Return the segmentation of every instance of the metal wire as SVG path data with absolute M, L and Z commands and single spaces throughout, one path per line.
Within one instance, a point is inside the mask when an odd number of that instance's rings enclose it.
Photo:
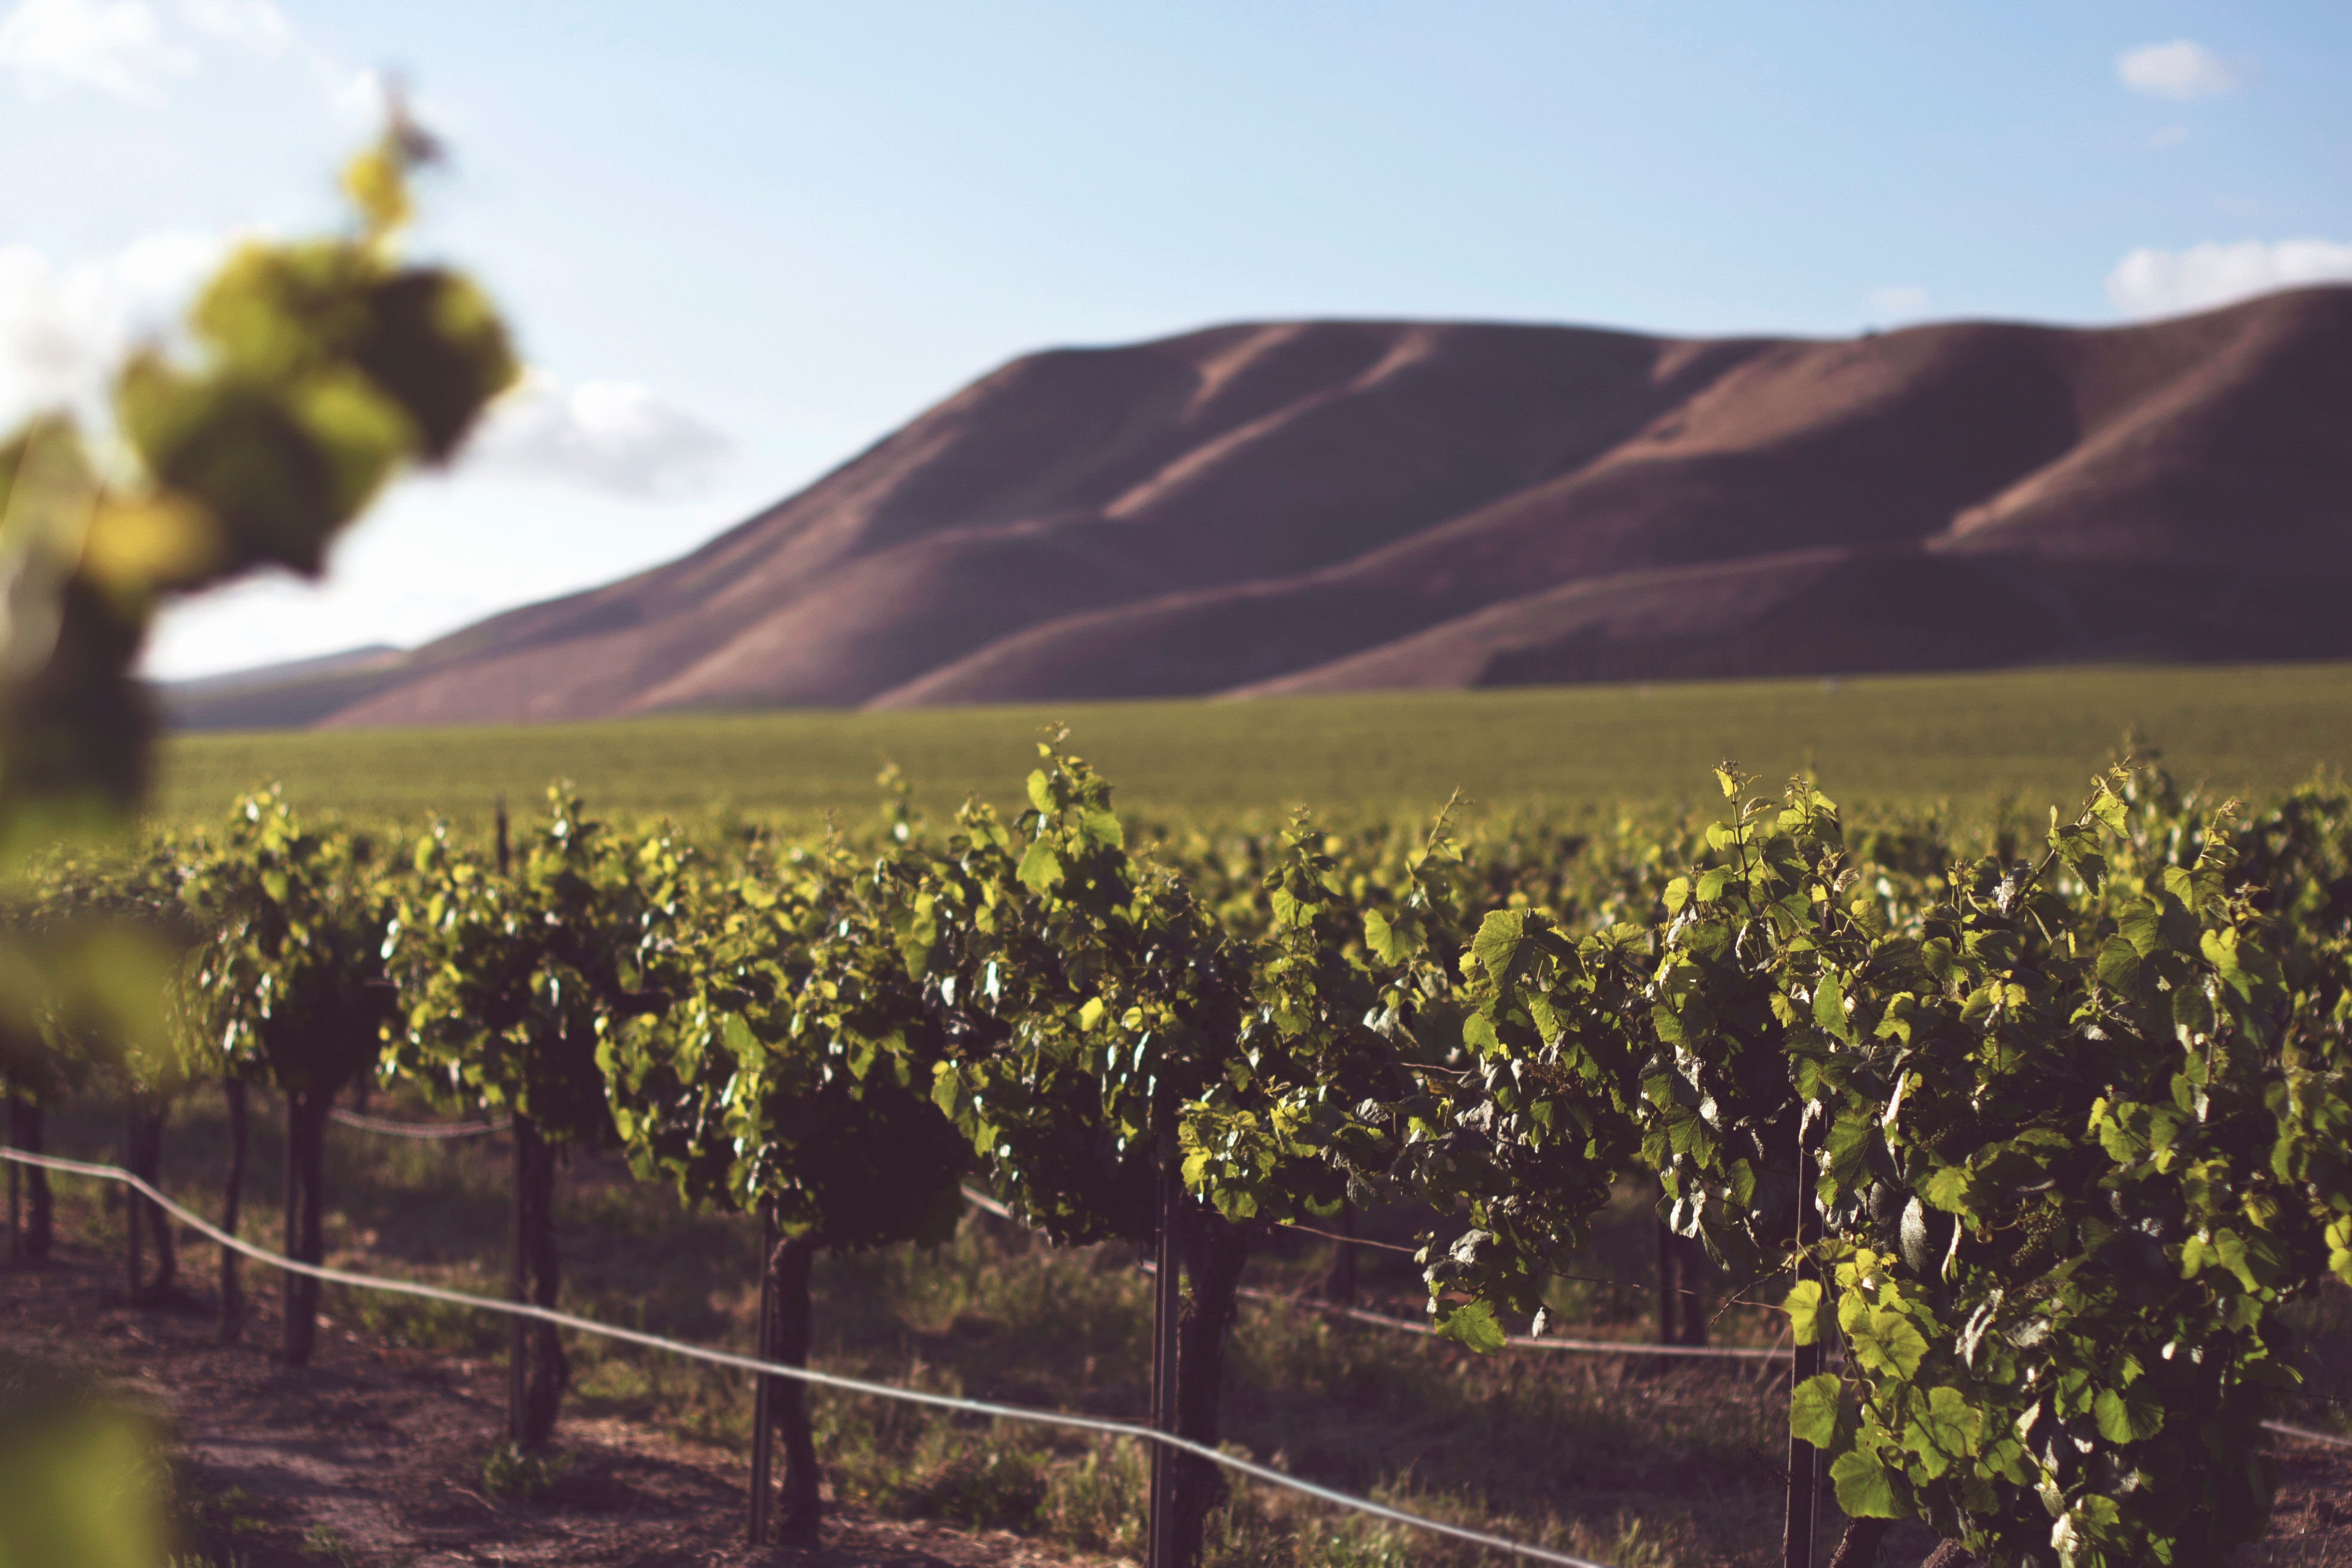
M 1507 1335 L 1506 1346 L 1585 1353 L 1656 1356 L 1726 1360 L 1769 1360 L 1792 1352 L 1751 1347 L 1680 1346 Z M 1433 1335 L 1433 1329 L 1412 1321 L 1332 1303 L 1322 1303 L 1251 1288 L 1238 1288 L 1237 1295 L 1341 1315 L 1355 1321 L 1423 1335 Z M 967 1184 L 962 1194 L 973 1205 L 1017 1224 L 1021 1222 L 1005 1205 Z M 1152 1271 L 1147 1263 L 1142 1270 Z
M 271 1267 L 334 1283 L 404 1294 L 539 1321 L 754 1373 L 788 1377 L 806 1384 L 1003 1419 L 1138 1438 L 1176 1449 L 1262 1481 L 1376 1518 L 1444 1535 L 1527 1559 L 1576 1568 L 1607 1568 L 1586 1559 L 1431 1519 L 1313 1483 L 1192 1440 L 1135 1424 L 922 1392 L 774 1363 L 588 1320 L 532 1304 L 488 1299 L 417 1282 L 383 1279 L 287 1258 L 228 1235 L 177 1204 L 149 1183 L 122 1169 L 0 1147 L 0 1159 L 129 1184 L 204 1237 Z
M 2352 1447 L 2352 1439 L 2345 1436 L 2323 1433 L 2279 1422 L 2265 1422 L 2262 1424 L 2264 1430 L 2314 1443 L 2338 1447 Z
M 377 1134 L 434 1140 L 496 1134 L 509 1131 L 512 1125 L 511 1119 L 491 1121 L 444 1122 L 409 1122 L 364 1115 L 340 1108 L 330 1109 L 330 1119 L 340 1124 Z

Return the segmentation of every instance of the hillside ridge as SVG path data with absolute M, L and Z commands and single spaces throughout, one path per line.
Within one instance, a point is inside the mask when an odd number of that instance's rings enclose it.
M 781 502 L 674 561 L 600 587 L 506 611 L 392 660 L 165 700 L 184 727 L 501 723 L 781 706 L 875 707 L 1968 668 L 2084 659 L 2278 659 L 2352 655 L 2352 619 L 2336 612 L 2352 573 L 2352 287 L 2283 292 L 2196 316 L 2104 330 L 1958 321 L 1846 339 L 1676 339 L 1583 327 L 1386 320 L 1232 323 L 1140 343 L 1031 353 L 992 371 Z

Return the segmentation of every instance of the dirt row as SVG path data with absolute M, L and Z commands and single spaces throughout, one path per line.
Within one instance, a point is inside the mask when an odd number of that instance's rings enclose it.
M 597 1564 L 667 1565 L 786 1563 L 817 1568 L 1076 1568 L 1093 1562 L 1012 1536 L 836 1511 L 816 1552 L 750 1550 L 743 1542 L 746 1469 L 740 1458 L 612 1418 L 567 1419 L 560 1431 L 561 1464 L 541 1495 L 528 1500 L 488 1495 L 481 1463 L 503 1435 L 504 1366 L 432 1352 L 381 1347 L 330 1322 L 310 1365 L 288 1368 L 275 1355 L 278 1322 L 268 1300 L 257 1300 L 243 1344 L 220 1346 L 209 1291 L 136 1310 L 127 1305 L 115 1265 L 61 1245 L 50 1261 L 0 1267 L 0 1346 L 16 1354 L 88 1367 L 163 1425 L 172 1443 L 183 1511 L 196 1528 L 187 1546 L 256 1568 L 322 1564 Z
M 185 1545 L 242 1568 L 317 1568 L 320 1564 L 803 1564 L 817 1568 L 1105 1568 L 1105 1563 L 999 1531 L 977 1532 L 836 1509 L 820 1551 L 751 1550 L 743 1541 L 746 1468 L 741 1458 L 614 1417 L 567 1417 L 560 1433 L 561 1465 L 539 1496 L 491 1496 L 481 1462 L 503 1436 L 505 1375 L 502 1362 L 373 1343 L 329 1321 L 311 1364 L 291 1369 L 278 1360 L 274 1299 L 261 1291 L 242 1344 L 221 1346 L 208 1289 L 140 1310 L 126 1303 L 116 1258 L 60 1242 L 56 1258 L 37 1264 L 0 1265 L 0 1350 L 37 1360 L 83 1366 L 160 1423 L 170 1439 L 183 1513 L 195 1529 Z M 2273 1453 L 2284 1479 L 2269 1540 L 2235 1554 L 2236 1568 L 2352 1568 L 2352 1452 L 2285 1440 Z

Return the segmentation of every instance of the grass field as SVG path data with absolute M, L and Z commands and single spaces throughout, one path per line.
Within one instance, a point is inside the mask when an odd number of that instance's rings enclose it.
M 1482 805 L 1573 807 L 1706 796 L 1709 766 L 1730 756 L 1768 779 L 1812 765 L 1828 791 L 1850 805 L 2072 799 L 2133 728 L 2161 748 L 2176 776 L 2254 795 L 2287 787 L 2322 769 L 2352 771 L 2352 665 L 2072 668 L 1936 676 L 1388 694 L 1245 702 L 1172 701 L 869 713 L 795 711 L 531 727 L 183 735 L 163 747 L 156 811 L 168 821 L 212 819 L 240 791 L 274 778 L 299 806 L 359 815 L 485 815 L 497 794 L 528 805 L 556 777 L 569 778 L 602 811 L 680 814 L 721 806 L 760 816 L 871 811 L 878 767 L 896 761 L 936 811 L 975 793 L 1003 805 L 1017 800 L 1039 735 L 1055 723 L 1118 785 L 1121 806 L 1148 813 L 1270 816 L 1295 803 L 1330 812 L 1427 810 L 1458 788 Z

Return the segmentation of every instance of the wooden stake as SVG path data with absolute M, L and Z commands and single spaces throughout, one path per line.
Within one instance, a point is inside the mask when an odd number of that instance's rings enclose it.
M 1173 1139 L 1163 1140 L 1160 1168 L 1154 1310 L 1151 1425 L 1155 1429 L 1171 1434 L 1176 1430 L 1179 1327 L 1181 1315 L 1181 1252 L 1177 1244 L 1181 1195 Z M 1174 1449 L 1154 1442 L 1150 1455 L 1150 1531 L 1146 1568 L 1175 1568 Z
M 1656 1238 L 1657 1315 L 1657 1342 L 1663 1346 L 1680 1343 L 1680 1304 L 1677 1293 L 1679 1269 L 1675 1234 L 1664 1218 L 1655 1219 Z
M 748 1543 L 756 1547 L 766 1542 L 773 1495 L 772 1482 L 773 1443 L 775 1379 L 770 1374 L 755 1373 L 751 1486 L 747 1531 Z M 763 1203 L 761 1211 L 760 1276 L 755 1355 L 764 1360 L 772 1354 L 777 1308 L 774 1262 L 778 1238 L 772 1210 Z
M 249 1114 L 247 1089 L 244 1080 L 232 1079 L 224 1083 L 230 1136 L 229 1162 L 226 1177 L 220 1229 L 231 1237 L 237 1236 L 249 1140 Z M 240 1254 L 225 1243 L 220 1248 L 220 1338 L 224 1343 L 236 1343 L 241 1334 L 244 1311 Z
M 524 1117 L 513 1116 L 510 1130 L 513 1158 L 510 1221 L 510 1261 L 509 1299 L 518 1303 L 528 1303 L 527 1226 L 530 1130 Z M 509 1439 L 519 1449 L 530 1441 L 528 1372 L 530 1320 L 517 1314 L 509 1319 Z
M 13 1160 L 7 1163 L 9 1223 L 9 1241 L 8 1258 L 12 1265 L 21 1260 L 21 1167 Z M 5 1075 L 0 1075 L 0 1109 L 5 1109 L 6 1127 L 0 1136 L 5 1136 L 8 1147 L 15 1148 L 17 1121 L 16 1105 L 12 1080 Z
M 1791 1436 L 1788 1449 L 1788 1477 L 1784 1536 L 1784 1568 L 1813 1568 L 1819 1483 L 1819 1451 L 1811 1444 Z M 1801 1126 L 1798 1170 L 1798 1213 L 1796 1237 L 1799 1258 L 1795 1278 L 1800 1281 L 1820 1278 L 1807 1252 L 1814 1239 L 1816 1201 L 1810 1178 L 1811 1163 Z M 1813 1343 L 1795 1346 L 1791 1373 L 1791 1393 L 1820 1371 L 1822 1348 L 1817 1337 Z
M 143 1303 L 141 1231 L 145 1199 L 135 1189 L 125 1186 L 122 1190 L 127 1227 L 128 1300 L 134 1307 Z M 141 1149 L 142 1133 L 135 1097 L 132 1107 L 127 1113 L 126 1138 L 126 1162 L 136 1173 L 142 1166 Z
M 529 1131 L 521 1116 L 512 1116 L 510 1130 L 512 1146 L 509 1300 L 519 1303 L 528 1302 L 526 1209 L 527 1205 Z M 518 1315 L 509 1319 L 509 1439 L 520 1449 L 530 1436 L 528 1404 L 529 1320 Z M 509 824 L 503 794 L 495 801 L 495 863 L 498 875 L 503 879 L 509 871 Z

